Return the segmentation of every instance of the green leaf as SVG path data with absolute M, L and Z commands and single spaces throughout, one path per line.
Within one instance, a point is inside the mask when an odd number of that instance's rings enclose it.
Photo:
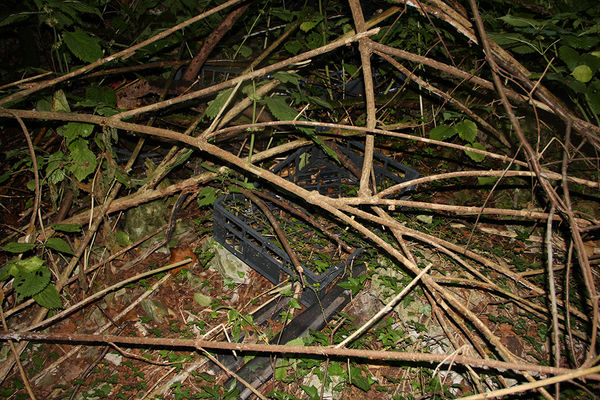
M 277 381 L 282 382 L 284 381 L 287 375 L 287 368 L 289 364 L 289 360 L 282 358 L 278 358 L 276 364 L 274 372 L 274 377 Z
M 234 47 L 239 54 L 244 58 L 247 58 L 251 56 L 252 54 L 252 48 L 249 47 L 244 45 L 240 45 L 238 46 L 234 46 Z
M 296 110 L 287 104 L 284 98 L 280 96 L 273 97 L 268 97 L 263 100 L 266 105 L 273 116 L 279 121 L 294 120 L 298 114 Z
M 477 125 L 473 121 L 469 120 L 465 120 L 455 125 L 455 128 L 461 138 L 469 143 L 473 143 L 477 136 Z
M 86 100 L 92 105 L 105 105 L 111 107 L 115 107 L 117 104 L 117 100 L 116 95 L 113 89 L 109 87 L 103 86 L 101 87 L 97 86 L 93 86 L 86 89 Z
M 71 122 L 57 129 L 58 133 L 65 137 L 68 145 L 75 140 L 79 138 L 84 138 L 89 137 L 92 133 L 94 129 L 94 125 L 90 124 L 75 122 Z
M 571 74 L 572 76 L 580 82 L 585 83 L 589 82 L 592 78 L 593 77 L 593 73 L 590 67 L 589 66 L 584 64 L 585 65 L 580 65 L 574 68 Z
M 322 16 L 320 16 L 310 21 L 306 21 L 302 23 L 301 22 L 300 29 L 305 33 L 310 31 L 311 30 L 321 22 L 322 18 Z
M 506 23 L 506 24 L 517 27 L 530 27 L 528 26 L 535 27 L 540 26 L 545 22 L 540 20 L 521 17 L 517 17 L 510 15 L 505 16 L 498 18 Z
M 558 51 L 560 59 L 568 66 L 569 70 L 573 70 L 576 67 L 580 60 L 580 55 L 575 50 L 570 47 L 566 46 L 561 46 Z
M 318 389 L 313 386 L 301 385 L 299 386 L 305 391 L 308 396 L 309 400 L 317 400 L 320 398 Z
M 207 186 L 203 188 L 198 192 L 198 200 L 197 198 L 198 206 L 201 208 L 205 206 L 211 206 L 213 205 L 215 200 L 216 200 L 216 194 L 217 190 L 211 186 Z
M 73 255 L 75 254 L 71 248 L 66 241 L 60 238 L 52 237 L 46 241 L 45 246 L 55 250 L 66 254 Z
M 432 129 L 429 134 L 430 139 L 442 141 L 447 139 L 453 137 L 457 132 L 454 126 L 442 125 L 441 125 Z
M 468 151 L 464 151 L 472 160 L 476 162 L 480 162 L 484 160 L 485 159 L 485 155 L 484 154 L 476 153 Z M 472 148 L 480 150 L 486 150 L 484 146 L 480 143 L 479 142 L 475 142 L 471 144 L 467 144 L 466 147 Z
M 43 267 L 33 272 L 22 272 L 15 277 L 13 286 L 16 292 L 22 297 L 29 297 L 41 292 L 49 284 L 51 275 L 50 271 L 47 267 Z
M 102 50 L 99 44 L 100 40 L 101 39 L 92 37 L 85 32 L 77 29 L 75 32 L 63 32 L 63 38 L 68 48 L 76 57 L 85 62 L 90 63 L 94 62 L 103 56 Z
M 362 376 L 360 368 L 352 367 L 350 369 L 351 380 L 353 385 L 366 392 L 369 391 L 370 387 L 373 382 L 370 378 L 366 378 Z
M 62 300 L 59 293 L 54 285 L 49 284 L 40 292 L 34 295 L 33 294 L 33 299 L 40 305 L 48 309 L 54 309 L 63 308 Z
M 25 243 L 11 242 L 2 247 L 3 250 L 12 253 L 24 253 L 35 248 L 35 244 L 29 243 Z
M 57 91 L 53 93 L 52 105 L 51 107 L 52 111 L 59 112 L 70 112 L 71 110 L 67 99 L 65 93 L 61 90 L 57 90 Z
M 567 36 L 563 36 L 561 39 L 566 42 L 570 46 L 579 49 L 584 50 L 588 50 L 594 47 L 600 42 L 600 38 L 597 36 L 579 36 L 569 35 Z
M 130 246 L 133 243 L 127 233 L 123 231 L 117 231 L 115 234 L 115 238 L 119 246 L 124 247 Z
M 52 224 L 51 226 L 55 231 L 69 233 L 76 233 L 81 232 L 81 226 L 76 224 Z
M 295 85 L 298 85 L 299 81 L 302 77 L 296 73 L 289 72 L 283 71 L 277 71 L 273 76 L 273 78 L 278 80 L 282 82 L 283 83 L 291 83 Z
M 12 14 L 7 17 L 0 22 L 0 28 L 6 26 L 17 23 L 21 22 L 29 18 L 29 16 L 30 16 L 36 13 L 33 12 L 24 12 L 16 14 Z
M 302 49 L 303 45 L 300 41 L 296 40 L 291 40 L 293 41 L 286 41 L 284 45 L 285 49 L 290 53 L 293 55 L 297 55 Z
M 587 100 L 588 98 L 588 103 L 591 109 L 595 114 L 600 115 L 600 80 L 594 79 L 587 87 L 586 94 Z
M 72 162 L 69 166 L 69 169 L 79 181 L 83 181 L 88 176 L 93 173 L 97 165 L 97 159 L 95 154 L 88 148 L 87 141 L 83 139 L 77 139 L 68 146 L 71 153 L 70 155 Z
M 205 116 L 208 116 L 210 118 L 215 118 L 218 114 L 221 109 L 225 104 L 233 90 L 232 88 L 219 92 L 214 100 L 208 102 L 208 106 L 205 111 Z
M 478 184 L 481 186 L 489 186 L 493 185 L 497 182 L 499 178 L 497 177 L 489 176 L 491 177 L 478 177 Z
M 44 262 L 40 257 L 34 256 L 26 259 L 18 260 L 15 264 L 18 268 L 18 272 L 15 273 L 15 275 L 24 272 L 30 273 L 38 270 L 43 267 Z

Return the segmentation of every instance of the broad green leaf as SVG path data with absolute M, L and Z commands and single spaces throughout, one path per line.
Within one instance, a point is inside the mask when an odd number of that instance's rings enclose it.
M 46 241 L 45 246 L 57 251 L 61 252 L 66 254 L 73 255 L 75 254 L 71 248 L 66 241 L 60 238 L 55 237 L 51 237 Z
M 35 244 L 31 243 L 25 243 L 11 242 L 2 247 L 3 250 L 12 253 L 24 253 L 35 248 Z
M 284 358 L 278 358 L 276 364 L 274 372 L 274 377 L 277 381 L 282 382 L 284 381 L 287 375 L 287 368 L 289 364 L 288 360 Z
M 18 273 L 25 272 L 29 272 L 27 273 L 33 272 L 43 267 L 44 262 L 40 257 L 34 256 L 29 258 L 16 261 L 15 265 L 18 267 Z
M 87 88 L 85 97 L 87 101 L 95 105 L 104 105 L 114 107 L 117 105 L 117 100 L 116 95 L 113 89 L 109 87 L 103 86 L 92 86 Z
M 40 305 L 48 309 L 54 309 L 63 308 L 62 300 L 59 293 L 54 285 L 49 284 L 40 292 L 34 295 L 33 294 L 33 299 Z
M 458 133 L 461 138 L 469 143 L 473 143 L 477 136 L 477 125 L 473 121 L 469 120 L 465 120 L 455 125 L 455 129 Z
M 585 65 L 580 65 L 574 68 L 571 74 L 572 76 L 580 82 L 585 83 L 589 82 L 592 78 L 593 77 L 593 73 L 590 67 L 584 64 Z
M 11 270 L 12 265 L 6 265 L 0 268 L 0 282 L 4 281 L 12 277 Z
M 499 178 L 497 177 L 491 176 L 489 177 L 478 177 L 478 184 L 481 186 L 488 186 L 493 185 L 497 182 Z
M 279 96 L 269 97 L 263 100 L 267 106 L 274 117 L 279 121 L 294 120 L 298 114 L 296 110 L 287 104 L 284 98 Z
M 52 224 L 51 226 L 55 231 L 69 233 L 76 233 L 81 232 L 81 226 L 76 224 Z
M 13 286 L 16 292 L 22 297 L 30 297 L 42 291 L 49 284 L 51 275 L 49 268 L 43 267 L 33 272 L 23 272 L 17 275 L 15 278 Z
M 484 160 L 485 159 L 485 155 L 484 154 L 476 153 L 468 151 L 464 151 L 472 160 L 476 162 L 480 162 Z M 480 150 L 485 150 L 485 148 L 482 144 L 478 142 L 475 142 L 471 144 L 467 144 L 466 147 L 468 147 Z
M 71 122 L 57 129 L 58 133 L 65 137 L 67 144 L 68 145 L 75 140 L 79 138 L 85 138 L 91 135 L 94 129 L 94 125 L 90 124 L 75 122 Z
M 123 231 L 117 231 L 114 235 L 118 245 L 122 247 L 126 247 L 131 245 L 133 243 L 127 233 Z
M 71 110 L 67 100 L 66 97 L 65 93 L 61 90 L 57 90 L 53 95 L 52 106 L 52 111 L 59 112 L 70 112 Z
M 299 386 L 305 391 L 308 396 L 309 400 L 319 400 L 320 398 L 319 394 L 319 390 L 313 386 L 301 385 Z
M 273 78 L 278 80 L 282 82 L 283 83 L 291 83 L 295 85 L 297 85 L 302 77 L 296 73 L 289 72 L 283 71 L 277 71 L 273 76 Z
M 238 46 L 234 46 L 234 47 L 239 54 L 244 58 L 247 58 L 251 56 L 252 54 L 252 48 L 249 47 L 244 45 L 240 45 Z
M 587 100 L 588 98 L 588 103 L 590 107 L 595 114 L 600 115 L 600 80 L 594 78 L 587 87 L 586 94 Z
M 49 156 L 48 160 L 48 164 L 46 166 L 46 177 L 51 183 L 56 184 L 64 180 L 66 176 L 64 170 L 65 157 L 63 151 L 57 151 Z
M 592 36 L 579 36 L 570 35 L 564 36 L 561 39 L 567 43 L 571 47 L 583 50 L 587 50 L 591 49 L 595 46 L 600 42 L 600 38 L 596 35 Z
M 82 181 L 91 174 L 93 173 L 97 165 L 97 159 L 95 154 L 88 148 L 87 141 L 83 139 L 77 139 L 68 146 L 71 152 L 70 157 L 72 161 L 68 168 L 78 180 Z
M 322 18 L 320 15 L 319 17 L 314 19 L 310 21 L 306 21 L 302 23 L 301 22 L 300 29 L 305 33 L 310 31 L 311 30 L 321 22 Z
M 198 200 L 197 198 L 198 206 L 201 208 L 205 206 L 211 206 L 213 205 L 215 200 L 216 200 L 216 189 L 210 186 L 207 186 L 203 188 L 198 192 Z
M 306 38 L 306 43 L 308 48 L 312 50 L 324 45 L 322 35 L 316 32 L 317 31 L 312 31 Z
M 580 59 L 580 55 L 575 50 L 570 47 L 566 46 L 561 46 L 558 51 L 560 59 L 568 66 L 569 70 L 573 70 L 577 65 Z
M 510 15 L 505 16 L 498 18 L 509 25 L 517 27 L 536 27 L 541 25 L 545 22 L 539 20 L 521 17 L 517 17 Z
M 233 87 L 222 91 L 218 93 L 214 100 L 208 102 L 208 106 L 204 114 L 210 118 L 215 118 L 218 114 L 221 109 L 225 104 L 233 90 Z
M 6 26 L 17 23 L 21 22 L 29 18 L 29 16 L 30 16 L 36 13 L 33 12 L 21 12 L 23 13 L 12 14 L 0 21 L 0 28 Z
M 290 53 L 293 55 L 297 55 L 302 49 L 303 45 L 300 41 L 296 40 L 292 40 L 290 41 L 286 41 L 284 45 L 285 49 Z
M 363 377 L 359 368 L 354 367 L 350 367 L 350 372 L 352 384 L 362 390 L 366 392 L 370 389 L 371 385 L 373 382 L 371 379 Z
M 85 32 L 77 29 L 75 32 L 63 32 L 63 38 L 68 48 L 76 57 L 85 62 L 90 63 L 95 62 L 104 55 L 99 44 L 100 40 L 101 39 L 92 37 Z
M 454 126 L 442 125 L 441 125 L 434 128 L 430 131 L 429 136 L 432 139 L 441 141 L 445 140 L 454 136 L 457 132 Z

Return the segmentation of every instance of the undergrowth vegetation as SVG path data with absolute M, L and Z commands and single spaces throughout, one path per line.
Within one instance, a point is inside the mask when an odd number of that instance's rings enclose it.
M 137 398 L 141 399 L 256 398 L 291 399 L 356 398 L 417 399 L 514 395 L 525 392 L 530 398 L 594 398 L 598 388 L 600 217 L 600 5 L 597 1 L 537 0 L 515 1 L 362 1 L 122 0 L 7 0 L 0 12 L 0 119 L 1 139 L 0 202 L 1 398 Z M 223 202 L 231 216 L 221 220 L 212 207 Z M 240 220 L 234 230 L 222 226 Z

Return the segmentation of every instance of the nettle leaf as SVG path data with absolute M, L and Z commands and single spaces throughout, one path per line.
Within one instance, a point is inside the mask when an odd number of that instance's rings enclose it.
M 10 15 L 1 21 L 0 22 L 0 28 L 2 27 L 21 22 L 27 19 L 32 15 L 36 13 L 33 12 L 20 12 L 22 13 L 12 14 Z
M 350 373 L 352 384 L 365 392 L 369 391 L 370 387 L 373 382 L 373 379 L 363 377 L 360 368 L 350 367 Z
M 323 18 L 322 16 L 318 16 L 318 17 L 313 19 L 310 21 L 306 21 L 302 23 L 301 22 L 300 29 L 305 33 L 310 31 L 311 30 L 321 22 Z
M 92 37 L 85 32 L 77 29 L 75 32 L 63 32 L 63 38 L 68 48 L 76 57 L 85 62 L 90 63 L 95 62 L 103 56 L 102 50 L 99 44 L 100 40 L 99 38 Z
M 283 83 L 291 83 L 295 85 L 298 85 L 299 81 L 302 77 L 296 73 L 289 72 L 283 71 L 278 71 L 273 75 L 274 79 L 276 79 L 282 82 Z
M 47 267 L 43 267 L 33 272 L 22 272 L 16 276 L 13 285 L 16 292 L 22 297 L 29 297 L 39 293 L 47 287 L 50 281 L 51 274 L 49 269 Z
M 441 141 L 445 140 L 454 136 L 457 132 L 454 126 L 442 125 L 441 125 L 432 129 L 429 134 L 430 139 L 438 140 Z
M 499 18 L 504 22 L 509 25 L 517 27 L 536 27 L 541 25 L 545 22 L 539 20 L 521 17 L 516 17 L 509 14 L 505 16 Z
M 303 48 L 303 44 L 298 40 L 293 40 L 291 41 L 287 41 L 284 45 L 284 46 L 287 51 L 293 55 L 297 55 L 302 49 Z
M 595 114 L 600 114 L 600 80 L 594 79 L 588 86 L 586 91 L 586 95 L 588 100 L 588 103 L 590 107 Z
M 40 292 L 34 295 L 33 294 L 33 299 L 40 305 L 48 309 L 54 309 L 63 308 L 62 300 L 59 293 L 54 285 L 49 284 Z
M 558 51 L 560 59 L 567 65 L 570 70 L 573 70 L 579 62 L 580 58 L 579 53 L 570 47 L 566 46 L 561 46 Z
M 67 242 L 61 238 L 51 237 L 46 241 L 45 246 L 52 249 L 66 254 L 73 255 L 75 254 Z
M 69 233 L 76 233 L 81 232 L 81 227 L 80 225 L 72 224 L 52 224 L 51 226 L 55 231 Z
M 485 155 L 484 154 L 476 153 L 468 151 L 464 151 L 472 160 L 476 162 L 480 162 L 484 160 L 485 159 Z M 467 144 L 466 147 L 472 148 L 480 150 L 486 150 L 484 146 L 480 143 L 476 142 L 471 144 Z
M 208 106 L 205 111 L 205 115 L 211 118 L 215 118 L 218 114 L 221 109 L 225 104 L 233 90 L 232 88 L 219 92 L 214 100 L 208 102 Z
M 455 125 L 455 130 L 459 133 L 460 138 L 470 143 L 473 143 L 477 136 L 477 125 L 473 121 L 469 120 L 465 120 Z
M 277 120 L 282 121 L 293 120 L 297 117 L 298 113 L 295 109 L 288 105 L 284 98 L 279 96 L 269 97 L 264 99 L 264 103 L 266 104 L 270 111 Z
M 116 95 L 113 89 L 109 87 L 103 86 L 101 87 L 97 86 L 93 86 L 86 89 L 85 97 L 87 101 L 93 105 L 105 105 L 111 107 L 115 107 L 117 104 L 117 100 Z
M 314 386 L 300 385 L 300 386 L 306 393 L 309 397 L 310 400 L 317 399 L 317 400 L 320 399 L 319 392 L 319 390 L 315 387 Z
M 27 252 L 35 248 L 35 244 L 31 243 L 25 243 L 11 242 L 2 247 L 3 250 L 12 253 L 18 253 L 18 254 Z
M 588 65 L 583 64 L 578 66 L 574 68 L 571 74 L 572 76 L 580 82 L 585 83 L 589 82 L 592 78 L 593 77 L 593 73 L 591 69 Z
M 252 48 L 249 47 L 244 45 L 240 45 L 238 46 L 234 46 L 236 50 L 243 58 L 247 58 L 251 56 L 253 51 L 252 52 Z
M 27 259 L 18 260 L 15 264 L 18 268 L 18 271 L 15 271 L 15 276 L 23 271 L 28 273 L 33 272 L 43 267 L 44 262 L 40 257 L 35 256 Z
M 198 200 L 197 200 L 199 208 L 206 206 L 211 206 L 213 205 L 215 200 L 216 200 L 216 196 L 217 190 L 210 186 L 209 186 L 202 188 L 198 193 Z
M 493 185 L 497 182 L 499 178 L 497 177 L 491 176 L 489 177 L 478 177 L 478 184 L 481 186 L 489 186 Z
M 313 31 L 306 37 L 306 41 L 308 48 L 312 50 L 324 45 L 322 35 L 314 31 Z
M 59 91 L 54 92 L 52 101 L 51 110 L 57 112 L 70 112 L 71 110 L 67 100 L 65 93 L 61 90 L 57 90 Z
M 69 165 L 69 169 L 79 181 L 83 181 L 88 176 L 93 173 L 97 165 L 97 159 L 94 153 L 88 148 L 87 141 L 83 139 L 77 139 L 68 146 L 71 153 L 70 155 L 72 163 Z
M 565 41 L 569 45 L 575 48 L 584 50 L 588 50 L 592 48 L 597 45 L 600 41 L 600 37 L 596 36 L 588 36 L 582 35 L 584 36 L 565 35 L 561 39 Z
M 71 122 L 57 129 L 58 133 L 65 137 L 68 145 L 75 140 L 79 138 L 83 138 L 88 137 L 93 133 L 94 125 L 90 124 L 75 122 Z

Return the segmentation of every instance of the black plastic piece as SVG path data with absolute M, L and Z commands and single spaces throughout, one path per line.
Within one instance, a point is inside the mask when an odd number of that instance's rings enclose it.
M 350 172 L 349 168 L 339 164 L 334 160 L 326 155 L 323 150 L 316 145 L 312 145 L 298 150 L 286 159 L 272 168 L 272 172 L 284 177 L 302 187 L 308 190 L 317 190 L 320 194 L 332 197 L 345 197 L 355 195 L 359 185 L 359 178 Z M 390 186 L 419 178 L 417 171 L 374 150 L 373 159 L 374 172 L 377 186 L 381 190 Z M 338 145 L 338 149 L 349 158 L 355 168 L 360 170 L 363 162 L 364 145 L 357 141 L 349 141 L 346 146 Z M 405 194 L 415 187 L 407 187 L 400 194 Z
M 241 194 L 231 194 L 217 198 L 214 204 L 214 239 L 237 257 L 265 277 L 274 284 L 278 284 L 288 277 L 296 275 L 288 254 L 276 244 L 277 238 L 269 239 L 264 232 L 260 232 L 252 227 L 257 218 L 264 218 L 264 214 L 252 203 Z M 305 288 L 301 300 L 302 304 L 308 307 L 317 302 L 317 297 L 321 298 L 334 280 L 340 276 L 352 261 L 363 249 L 359 249 L 349 256 L 346 261 L 330 267 L 324 272 L 320 274 L 303 265 L 303 271 L 306 282 L 310 287 Z M 227 205 L 235 202 L 244 204 L 246 208 L 235 215 L 227 209 Z M 271 203 L 267 202 L 273 212 L 276 206 Z M 289 236 L 288 239 L 293 246 L 294 238 Z M 286 223 L 292 224 L 295 222 L 287 221 Z

